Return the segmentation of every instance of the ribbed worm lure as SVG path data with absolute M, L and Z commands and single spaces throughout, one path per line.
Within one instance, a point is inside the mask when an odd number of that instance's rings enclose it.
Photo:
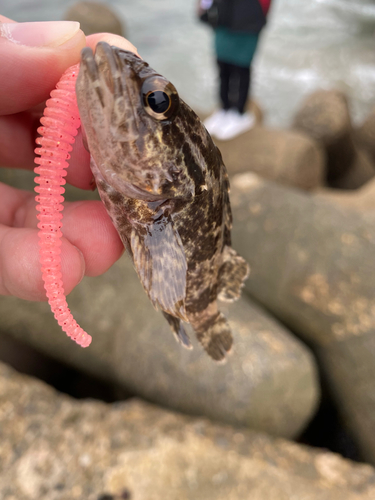
M 66 334 L 82 347 L 86 347 L 90 344 L 92 339 L 78 324 L 74 319 L 68 307 L 63 287 L 61 268 L 61 250 L 63 197 L 66 172 L 68 165 L 69 155 L 80 125 L 80 121 L 75 92 L 75 84 L 79 68 L 78 64 L 66 70 L 51 94 L 51 98 L 47 102 L 38 132 L 42 136 L 35 140 L 40 147 L 35 149 L 35 153 L 41 156 L 34 159 L 39 166 L 33 170 L 39 176 L 34 179 L 38 185 L 34 188 L 38 194 L 35 198 L 37 202 L 39 235 L 40 255 L 44 285 L 50 306 L 58 323 Z

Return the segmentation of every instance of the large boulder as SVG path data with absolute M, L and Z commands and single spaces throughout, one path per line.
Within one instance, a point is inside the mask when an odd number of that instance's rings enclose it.
M 354 137 L 356 141 L 360 147 L 366 150 L 371 157 L 373 162 L 375 162 L 375 108 L 373 108 L 370 113 L 365 120 L 361 125 L 354 129 Z
M 361 211 L 364 210 L 375 210 L 375 180 L 371 180 L 365 185 L 354 191 L 343 191 L 334 189 L 326 188 L 321 189 L 315 193 L 316 196 L 321 197 L 332 202 Z
M 294 498 L 300 500 L 372 500 L 375 496 L 375 471 L 370 465 L 356 464 L 331 453 L 298 445 L 251 431 L 213 424 L 206 420 L 178 415 L 136 400 L 109 405 L 96 401 L 77 401 L 58 393 L 42 383 L 20 375 L 0 363 L 0 466 L 1 472 L 0 497 L 5 499 L 30 500 L 118 500 L 122 499 L 147 500 L 189 500 L 277 500 Z
M 336 90 L 318 90 L 307 97 L 301 104 L 294 118 L 293 124 L 293 128 L 307 134 L 318 142 L 324 147 L 327 157 L 327 169 L 326 173 L 328 184 L 342 176 L 350 169 L 355 157 L 355 150 L 352 135 L 352 129 L 347 100 L 345 94 Z
M 155 311 L 143 290 L 128 258 L 125 256 L 102 277 L 85 279 L 67 299 L 77 321 L 94 337 L 90 348 L 82 349 L 65 336 L 56 323 L 47 304 L 26 302 L 10 297 L 0 297 L 0 330 L 30 344 L 48 354 L 100 378 L 118 383 L 132 393 L 168 407 L 192 414 L 204 415 L 220 421 L 247 426 L 281 436 L 292 437 L 299 434 L 313 415 L 319 395 L 318 383 L 314 360 L 306 347 L 266 313 L 245 298 L 236 303 L 221 307 L 229 320 L 234 336 L 233 353 L 224 366 L 212 361 L 198 344 L 190 330 L 194 350 L 186 350 L 176 342 L 166 321 L 160 313 Z
M 297 187 L 306 190 L 314 189 L 322 185 L 324 176 L 325 164 L 325 159 L 322 149 L 315 141 L 305 134 L 293 131 L 270 129 L 259 127 L 255 128 L 229 141 L 223 141 L 215 140 L 222 154 L 224 162 L 230 175 L 243 172 L 250 171 L 257 173 L 263 177 L 280 183 Z
M 331 180 L 330 185 L 331 187 L 342 190 L 356 190 L 366 185 L 375 175 L 375 169 L 370 154 L 364 149 L 358 149 L 356 146 L 353 161 L 348 170 L 347 170 L 340 176 Z
M 121 36 L 125 36 L 123 24 L 118 15 L 109 6 L 104 3 L 92 1 L 81 1 L 72 5 L 65 14 L 64 19 L 70 21 L 78 21 L 82 30 L 86 36 L 96 33 L 105 32 L 116 34 Z
M 375 212 L 362 213 L 339 206 L 313 196 L 308 195 L 267 182 L 252 174 L 242 174 L 232 180 L 232 206 L 236 222 L 233 235 L 235 245 L 250 264 L 252 272 L 245 286 L 249 293 L 293 330 L 297 332 L 314 347 L 347 423 L 360 444 L 365 455 L 375 463 L 375 403 L 374 392 L 375 370 Z

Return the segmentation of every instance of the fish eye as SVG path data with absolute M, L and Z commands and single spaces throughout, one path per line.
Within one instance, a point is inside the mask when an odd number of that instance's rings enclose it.
M 157 90 L 152 92 L 152 91 L 147 94 L 145 98 L 147 103 L 151 110 L 158 114 L 167 112 L 171 105 L 171 101 L 170 97 L 164 92 L 160 90 Z
M 160 76 L 153 76 L 146 79 L 142 84 L 141 95 L 142 100 L 145 111 L 153 118 L 159 121 L 171 120 L 178 110 L 179 104 L 179 99 L 178 94 L 174 86 L 166 79 Z

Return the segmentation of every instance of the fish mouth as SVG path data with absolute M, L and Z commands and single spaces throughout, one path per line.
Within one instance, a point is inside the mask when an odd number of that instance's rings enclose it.
M 123 83 L 130 80 L 132 76 L 131 64 L 123 65 L 118 56 L 119 49 L 112 47 L 107 42 L 99 42 L 96 47 L 94 56 L 93 51 L 88 47 L 84 48 L 81 55 L 81 62 L 84 66 L 91 81 L 96 88 L 102 88 L 104 84 L 113 96 L 114 99 L 121 97 L 125 91 L 130 90 Z M 137 56 L 133 55 L 133 57 L 128 57 L 129 62 Z M 127 51 L 120 51 L 129 55 L 133 53 Z
M 85 47 L 81 53 L 81 63 L 79 79 L 82 83 L 77 82 L 77 96 L 79 107 L 81 100 L 82 105 L 94 111 L 96 120 L 100 118 L 107 123 L 112 130 L 117 130 L 118 141 L 135 141 L 139 136 L 137 114 L 135 108 L 139 100 L 140 85 L 138 76 L 139 66 L 147 64 L 133 53 L 113 47 L 105 42 L 98 42 L 94 53 L 91 48 Z

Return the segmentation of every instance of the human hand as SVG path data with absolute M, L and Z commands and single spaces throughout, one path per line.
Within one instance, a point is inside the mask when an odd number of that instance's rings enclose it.
M 102 40 L 130 51 L 137 52 L 134 46 L 120 36 L 109 34 L 95 34 L 85 38 L 77 23 L 64 22 L 46 23 L 16 23 L 0 15 L 0 166 L 33 170 L 36 132 L 45 101 L 65 70 L 79 61 L 81 49 L 86 45 L 94 49 L 98 41 Z M 35 193 L 16 189 L 0 183 L 0 295 L 11 295 L 30 300 L 46 300 L 40 267 Z M 102 203 L 98 201 L 80 201 L 66 204 L 63 214 L 63 235 L 61 260 L 64 288 L 66 295 L 80 282 L 84 275 L 97 276 L 106 271 L 122 254 L 123 246 Z M 83 145 L 80 133 L 76 140 L 66 179 L 68 183 L 83 189 L 90 189 L 92 185 L 92 175 L 89 165 L 89 155 Z

